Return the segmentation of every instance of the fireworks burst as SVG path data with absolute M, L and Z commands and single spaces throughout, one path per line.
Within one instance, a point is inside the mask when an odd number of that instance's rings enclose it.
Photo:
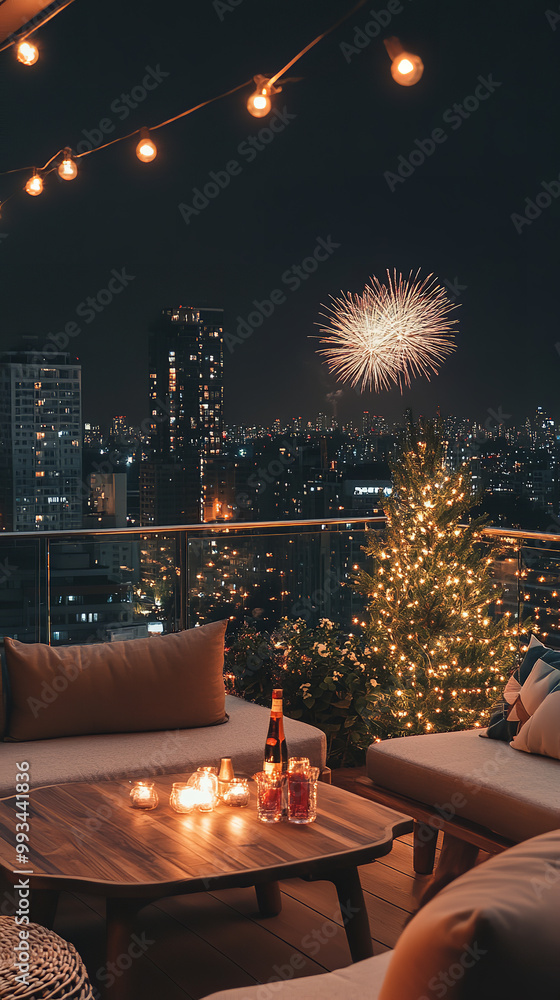
M 328 346 L 318 352 L 325 356 L 330 370 L 341 381 L 350 381 L 353 387 L 360 383 L 361 392 L 368 388 L 378 391 L 397 385 L 402 392 L 403 384 L 410 386 L 412 377 L 436 373 L 446 356 L 455 350 L 452 328 L 458 320 L 449 318 L 449 313 L 457 307 L 448 300 L 445 288 L 431 274 L 425 280 L 418 280 L 419 271 L 406 279 L 395 271 L 392 276 L 387 272 L 388 284 L 384 285 L 374 276 L 361 295 L 348 292 L 337 298 L 331 296 L 331 304 L 323 307 L 329 311 L 321 314 L 329 325 L 319 327 L 324 336 L 320 342 Z

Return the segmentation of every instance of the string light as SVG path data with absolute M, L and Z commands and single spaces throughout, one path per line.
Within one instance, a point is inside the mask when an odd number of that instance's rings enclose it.
M 261 75 L 254 75 L 254 81 L 256 85 L 256 90 L 251 94 L 247 100 L 247 109 L 252 116 L 256 118 L 261 118 L 270 113 L 272 106 L 270 95 L 280 92 L 282 88 L 270 83 L 270 79 Z
M 71 148 L 66 147 L 63 152 L 63 158 L 57 169 L 58 174 L 60 178 L 66 181 L 76 179 L 78 172 L 78 168 L 76 163 L 72 156 Z
M 153 161 L 157 155 L 157 148 L 150 136 L 149 130 L 144 126 L 140 131 L 141 138 L 136 147 L 136 155 L 141 162 L 148 163 Z
M 33 175 L 28 180 L 25 186 L 25 191 L 32 196 L 39 196 L 43 191 L 43 180 L 39 172 L 34 171 Z
M 254 76 L 252 81 L 246 81 L 228 90 L 151 127 L 150 131 L 166 126 L 209 104 L 226 97 L 254 82 L 256 89 L 247 100 L 247 108 L 253 117 L 260 118 L 270 113 L 272 107 L 271 96 L 281 91 L 282 87 L 277 84 L 288 70 L 316 45 L 342 24 L 368 1 L 359 0 L 356 4 L 342 15 L 337 21 L 311 41 L 277 72 L 269 77 L 258 74 Z M 157 154 L 157 149 L 147 129 L 140 129 L 73 156 L 66 156 L 68 149 L 62 150 L 64 158 L 57 168 L 62 179 L 71 180 L 77 176 L 77 159 L 100 151 L 116 143 L 125 141 L 140 133 L 140 138 L 135 153 L 142 162 L 151 162 Z M 32 65 L 37 61 L 39 54 L 38 47 L 25 36 L 16 41 L 12 40 L 0 47 L 0 52 L 17 43 L 17 58 L 26 65 Z M 407 85 L 416 81 L 424 68 L 419 57 L 403 52 L 401 45 L 401 75 L 408 76 Z M 43 179 L 36 170 L 33 176 L 25 186 L 26 192 L 32 195 L 39 195 L 43 189 Z M 39 24 L 34 26 L 33 31 L 45 24 L 75 0 L 67 0 L 64 4 L 47 15 Z M 40 170 L 42 175 L 49 173 L 47 166 L 60 155 L 60 149 Z M 31 169 L 29 166 L 1 172 L 0 176 Z M 404 56 L 411 61 L 412 71 L 403 61 Z M 296 82 L 298 78 L 284 78 L 281 82 Z
M 423 75 L 424 67 L 422 60 L 418 55 L 405 51 L 400 41 L 397 37 L 393 36 L 384 41 L 386 49 L 391 59 L 391 74 L 394 80 L 402 86 L 411 86 L 417 83 Z
M 16 52 L 16 58 L 22 65 L 29 66 L 33 65 L 38 61 L 39 55 L 38 47 L 32 42 L 24 40 L 17 45 Z

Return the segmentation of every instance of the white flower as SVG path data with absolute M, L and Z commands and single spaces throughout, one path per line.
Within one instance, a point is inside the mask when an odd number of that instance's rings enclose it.
M 378 682 L 374 679 L 370 679 L 370 681 L 369 682 L 372 687 L 374 687 L 378 686 Z
M 330 620 L 326 618 L 322 618 L 319 623 L 320 627 L 323 627 L 329 630 L 333 628 L 333 622 Z
M 328 655 L 327 649 L 325 643 L 315 643 L 312 648 L 322 657 L 327 657 Z
M 305 692 L 311 687 L 311 684 L 309 683 L 303 683 L 302 685 L 301 683 L 299 690 L 301 690 Z
M 346 654 L 351 661 L 355 663 L 357 663 L 357 658 L 356 654 L 352 651 Z
M 332 676 L 333 681 L 335 681 L 342 678 L 343 674 L 337 671 L 333 671 L 333 678 Z
M 371 651 L 369 647 L 366 646 L 364 650 L 364 654 L 367 655 L 371 655 Z

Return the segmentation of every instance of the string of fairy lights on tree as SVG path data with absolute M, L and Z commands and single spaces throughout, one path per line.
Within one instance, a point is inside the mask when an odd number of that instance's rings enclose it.
M 368 644 L 378 664 L 378 677 L 387 693 L 380 706 L 379 735 L 392 736 L 482 727 L 517 658 L 519 642 L 525 640 L 533 622 L 520 613 L 517 618 L 503 608 L 502 589 L 494 578 L 493 565 L 499 546 L 483 543 L 484 518 L 464 519 L 475 503 L 468 464 L 453 472 L 445 467 L 441 424 L 427 421 L 415 426 L 409 416 L 402 452 L 392 464 L 393 492 L 384 503 L 385 532 L 369 531 L 365 550 L 371 561 L 371 572 L 358 572 L 356 586 L 367 597 L 369 621 L 365 623 Z
M 72 181 L 78 177 L 78 162 L 82 157 L 91 155 L 118 143 L 128 141 L 138 137 L 135 149 L 136 156 L 143 163 L 152 163 L 157 155 L 157 146 L 152 135 L 155 131 L 171 124 L 218 100 L 224 99 L 252 84 L 254 88 L 246 100 L 247 111 L 255 118 L 264 118 L 273 111 L 273 97 L 282 91 L 283 84 L 294 81 L 284 75 L 308 52 L 365 4 L 368 0 L 361 0 L 326 30 L 312 40 L 278 71 L 272 75 L 257 74 L 253 77 L 174 116 L 149 127 L 144 126 L 126 135 L 81 153 L 75 153 L 69 145 L 59 150 L 42 166 L 28 166 L 0 172 L 0 176 L 22 173 L 29 174 L 22 191 L 36 198 L 43 193 L 47 176 L 56 170 L 61 180 Z M 424 68 L 421 58 L 412 52 L 406 51 L 399 39 L 393 36 L 383 41 L 391 62 L 391 76 L 401 86 L 410 86 L 416 84 L 422 76 Z M 70 5 L 74 0 L 70 1 L 48 15 L 41 23 L 17 39 L 10 40 L 0 51 L 13 47 L 18 61 L 25 66 L 33 66 L 39 60 L 39 46 L 31 36 L 50 19 Z M 0 202 L 0 212 L 7 203 L 19 191 L 15 191 Z

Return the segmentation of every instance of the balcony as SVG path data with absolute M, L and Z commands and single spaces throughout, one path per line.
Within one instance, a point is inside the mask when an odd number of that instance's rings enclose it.
M 349 585 L 352 575 L 366 563 L 362 548 L 368 530 L 383 531 L 383 518 L 342 520 L 97 531 L 3 534 L 0 538 L 0 633 L 28 642 L 47 642 L 51 645 L 107 641 L 176 630 L 227 617 L 233 628 L 246 621 L 268 631 L 284 617 L 304 619 L 310 626 L 327 616 L 349 632 L 360 622 L 365 606 Z M 350 955 L 333 885 L 289 879 L 281 883 L 283 908 L 278 916 L 263 918 L 257 911 L 254 894 L 250 889 L 228 889 L 163 900 L 144 909 L 138 928 L 152 943 L 134 965 L 135 998 L 161 996 L 168 1000 L 201 998 L 216 990 L 272 982 L 274 977 L 313 976 L 350 964 Z M 493 569 L 504 595 L 498 612 L 530 613 L 553 646 L 560 641 L 560 536 L 486 528 L 485 535 L 501 544 Z M 411 835 L 399 837 L 386 858 L 360 868 L 375 954 L 393 947 L 430 878 L 413 872 Z M 101 985 L 104 960 L 104 921 L 98 898 L 81 893 L 64 893 L 54 929 L 78 947 L 94 983 Z M 10 912 L 9 891 L 2 899 L 0 912 Z

